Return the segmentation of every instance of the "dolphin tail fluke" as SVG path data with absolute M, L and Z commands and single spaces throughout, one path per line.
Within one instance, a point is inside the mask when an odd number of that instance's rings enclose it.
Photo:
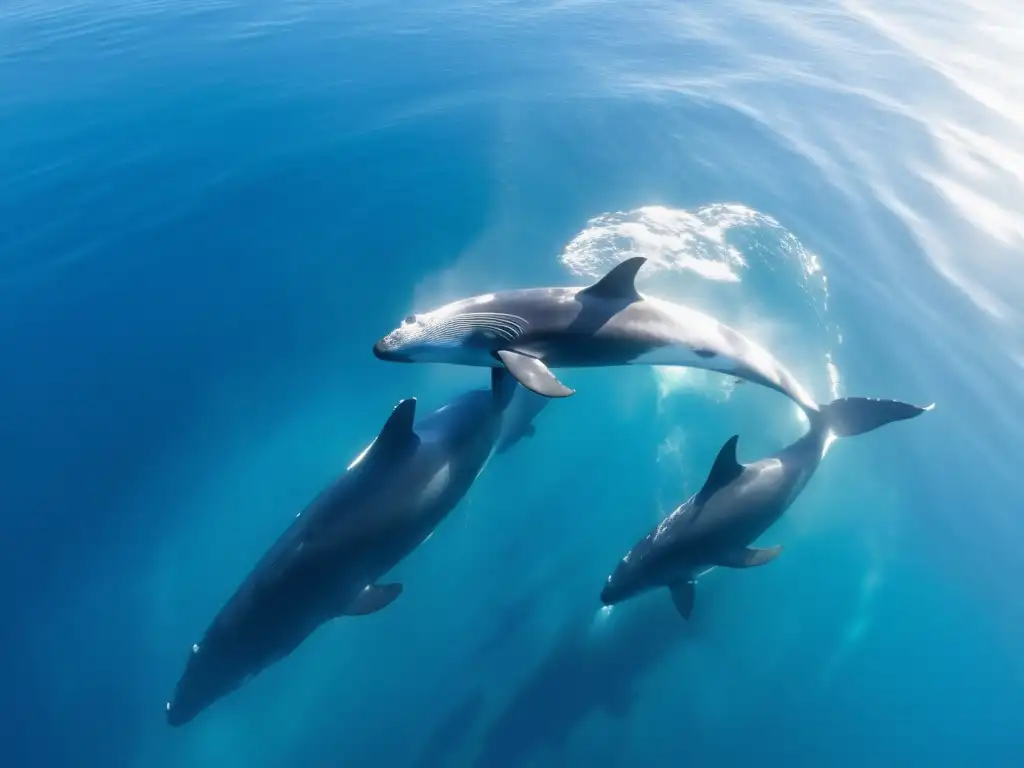
M 914 405 L 898 401 L 858 397 L 839 398 L 821 407 L 819 412 L 823 427 L 829 430 L 837 437 L 848 437 L 867 433 L 892 422 L 910 419 L 934 408 L 934 404 L 924 407 Z

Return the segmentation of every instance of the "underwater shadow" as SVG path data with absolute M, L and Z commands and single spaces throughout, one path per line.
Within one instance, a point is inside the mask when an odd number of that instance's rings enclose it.
M 450 762 L 445 759 L 454 752 L 471 733 L 483 714 L 485 705 L 485 698 L 480 690 L 476 690 L 448 712 L 432 732 L 415 763 L 416 768 L 441 768 Z
M 479 645 L 473 655 L 473 662 L 478 663 L 491 654 L 497 651 L 523 630 L 526 625 L 536 616 L 540 590 L 530 590 L 525 592 L 504 608 L 490 631 Z
M 483 717 L 487 702 L 482 689 L 476 688 L 447 712 L 434 728 L 420 752 L 415 764 L 419 768 L 439 768 L 450 763 L 450 756 L 458 750 L 474 732 Z M 536 618 L 543 594 L 543 587 L 539 584 L 525 590 L 504 607 L 469 659 L 469 669 L 485 662 L 491 655 L 499 652 L 521 633 L 528 624 Z
M 485 733 L 482 747 L 474 763 L 475 768 L 508 768 L 524 763 L 534 754 L 561 748 L 573 730 L 593 714 L 601 711 L 618 720 L 626 719 L 633 707 L 637 684 L 687 637 L 699 632 L 698 622 L 684 622 L 664 594 L 650 594 L 616 608 L 608 615 L 592 611 L 580 612 L 570 621 L 553 649 L 492 722 Z

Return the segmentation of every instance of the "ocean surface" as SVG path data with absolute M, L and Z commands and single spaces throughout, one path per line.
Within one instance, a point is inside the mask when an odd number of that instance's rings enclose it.
M 0 643 L 4 663 L 0 763 L 7 768 L 213 768 L 675 766 L 1024 766 L 1024 463 L 1024 17 L 1012 3 L 976 0 L 605 1 L 7 0 L 0 7 Z M 703 308 L 768 346 L 822 402 L 843 394 L 938 404 L 921 418 L 837 443 L 785 518 L 760 540 L 785 552 L 763 569 L 715 571 L 702 580 L 692 621 L 681 621 L 663 589 L 606 611 L 597 599 L 606 577 L 635 540 L 702 484 L 722 443 L 739 433 L 739 459 L 750 462 L 782 447 L 806 428 L 784 396 L 722 376 L 683 369 L 626 368 L 561 371 L 576 393 L 539 414 L 536 434 L 495 459 L 436 534 L 392 573 L 406 591 L 388 610 L 325 624 L 291 655 L 177 730 L 163 712 L 192 645 L 278 532 L 373 439 L 398 400 L 413 396 L 430 409 L 487 380 L 482 369 L 382 363 L 370 347 L 405 316 L 463 296 L 514 287 L 589 284 L 626 255 L 646 255 L 639 290 Z

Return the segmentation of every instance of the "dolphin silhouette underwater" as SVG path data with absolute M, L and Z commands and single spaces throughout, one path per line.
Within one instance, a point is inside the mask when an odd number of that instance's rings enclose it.
M 512 402 L 506 412 L 504 429 L 496 448 L 496 453 L 500 454 L 506 452 L 519 442 L 526 438 L 532 438 L 536 433 L 535 419 L 544 408 L 552 401 L 548 398 L 539 395 L 520 386 L 516 388 Z
M 566 397 L 575 393 L 556 378 L 551 368 L 635 365 L 678 366 L 710 370 L 765 386 L 788 396 L 810 415 L 820 408 L 793 375 L 764 348 L 732 328 L 699 311 L 637 292 L 634 278 L 647 259 L 638 255 L 620 262 L 595 283 L 587 287 L 548 287 L 511 290 L 466 298 L 425 313 L 410 315 L 402 324 L 374 344 L 374 355 L 383 360 L 399 362 L 432 362 L 485 367 L 506 367 L 522 386 L 547 398 Z
M 745 465 L 736 460 L 737 435 L 732 436 L 720 450 L 703 487 L 666 517 L 627 553 L 607 580 L 599 598 L 604 605 L 615 605 L 654 588 L 667 587 L 678 613 L 688 620 L 693 610 L 696 577 L 714 567 L 749 568 L 769 563 L 781 553 L 782 547 L 754 548 L 749 546 L 779 520 L 808 483 L 834 439 L 862 434 L 896 421 L 914 418 L 935 406 L 921 407 L 896 401 L 845 397 L 822 407 L 813 417 L 809 430 L 802 437 L 773 456 Z
M 169 725 L 181 726 L 265 668 L 292 653 L 316 628 L 335 617 L 368 615 L 386 607 L 402 593 L 402 584 L 378 581 L 429 537 L 465 495 L 492 455 L 502 431 L 503 417 L 517 384 L 504 370 L 494 368 L 491 389 L 473 389 L 414 423 L 416 398 L 405 399 L 396 406 L 377 437 L 334 482 L 319 494 L 278 538 L 209 625 L 201 641 L 193 646 L 183 673 L 165 710 Z

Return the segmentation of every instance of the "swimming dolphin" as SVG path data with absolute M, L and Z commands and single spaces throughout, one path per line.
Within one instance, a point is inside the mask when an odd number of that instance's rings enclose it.
M 397 405 L 376 438 L 345 471 L 298 515 L 214 618 L 201 641 L 194 646 L 165 714 L 170 725 L 181 726 L 268 666 L 290 654 L 320 625 L 339 616 L 361 616 L 382 610 L 402 593 L 402 584 L 378 581 L 428 537 L 465 495 L 490 458 L 501 432 L 503 416 L 517 384 L 501 369 L 492 370 L 492 388 L 469 391 L 414 424 L 416 398 L 405 399 Z
M 619 263 L 594 284 L 583 288 L 532 288 L 493 293 L 460 300 L 423 314 L 412 315 L 373 346 L 378 359 L 400 362 L 436 362 L 475 366 L 504 366 L 526 388 L 546 397 L 565 397 L 575 393 L 555 377 L 551 368 L 633 365 L 682 366 L 715 371 L 757 383 L 787 395 L 809 414 L 820 408 L 790 372 L 765 349 L 728 326 L 694 309 L 638 293 L 634 279 L 647 258 L 636 256 Z
M 534 419 L 549 403 L 550 399 L 539 395 L 521 386 L 517 386 L 512 402 L 506 413 L 504 429 L 496 447 L 496 453 L 504 453 L 524 438 L 534 436 L 536 432 Z
M 834 438 L 863 434 L 895 421 L 913 418 L 935 406 L 920 407 L 896 401 L 845 397 L 822 407 L 814 416 L 807 434 L 775 455 L 744 466 L 736 458 L 737 435 L 730 438 L 721 449 L 702 488 L 681 505 L 629 551 L 608 578 L 599 598 L 604 605 L 614 605 L 655 587 L 668 587 L 677 611 L 688 620 L 693 610 L 696 577 L 713 567 L 746 568 L 767 564 L 780 554 L 782 547 L 754 548 L 749 546 L 779 519 L 806 486 Z

